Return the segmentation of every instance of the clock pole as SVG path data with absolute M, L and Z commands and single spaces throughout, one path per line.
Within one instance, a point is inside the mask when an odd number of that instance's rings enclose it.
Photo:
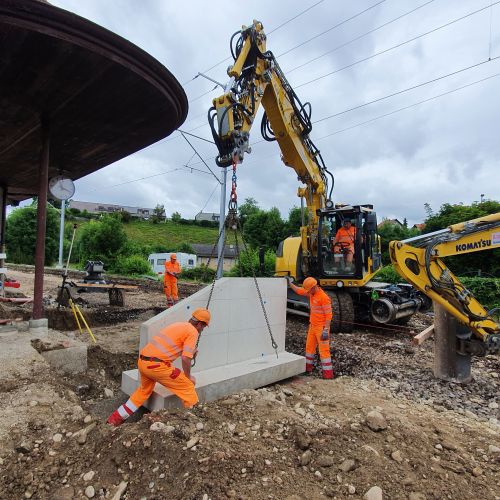
M 58 263 L 57 267 L 61 269 L 63 268 L 63 247 L 64 233 L 65 211 L 66 200 L 62 199 L 61 201 L 60 222 L 59 248 L 59 254 Z

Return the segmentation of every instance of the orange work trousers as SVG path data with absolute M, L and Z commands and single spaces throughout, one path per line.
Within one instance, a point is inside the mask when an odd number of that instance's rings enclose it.
M 164 290 L 168 305 L 172 305 L 179 300 L 178 295 L 177 279 L 175 278 L 169 279 L 171 278 L 165 278 L 164 283 Z
M 157 382 L 164 386 L 177 396 L 183 401 L 184 407 L 189 408 L 195 405 L 199 400 L 193 382 L 179 369 L 169 364 L 138 359 L 138 367 L 140 375 L 140 385 L 129 398 L 136 407 L 140 407 L 151 395 Z
M 325 340 L 321 340 L 322 330 L 323 332 L 323 326 L 310 324 L 309 327 L 306 342 L 306 372 L 312 372 L 314 364 L 314 359 L 317 347 L 318 349 L 324 378 L 333 378 L 333 369 L 330 348 L 330 339 Z

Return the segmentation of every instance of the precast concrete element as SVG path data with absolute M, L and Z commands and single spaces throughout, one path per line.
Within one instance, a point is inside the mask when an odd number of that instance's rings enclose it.
M 257 278 L 273 337 L 278 345 L 277 356 L 272 346 L 264 315 L 253 278 L 222 278 L 215 283 L 209 308 L 212 315 L 210 326 L 203 331 L 199 345 L 199 351 L 193 371 L 197 379 L 197 391 L 201 401 L 210 401 L 246 388 L 257 388 L 305 372 L 305 358 L 285 352 L 286 302 L 287 282 L 280 278 Z M 140 350 L 162 329 L 175 322 L 188 320 L 192 311 L 199 307 L 206 307 L 210 291 L 208 286 L 142 324 L 140 332 Z M 145 405 L 152 409 L 176 406 L 177 400 L 169 391 L 157 384 L 153 395 Z M 136 369 L 122 373 L 122 390 L 130 395 L 138 385 L 138 374 Z M 174 364 L 181 368 L 180 359 Z

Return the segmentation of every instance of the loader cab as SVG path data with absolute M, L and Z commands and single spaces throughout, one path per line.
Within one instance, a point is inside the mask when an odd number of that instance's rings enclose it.
M 365 280 L 376 272 L 382 265 L 381 259 L 380 238 L 377 232 L 377 219 L 372 205 L 361 205 L 357 206 L 345 206 L 322 210 L 318 212 L 319 218 L 318 236 L 320 240 L 318 247 L 318 258 L 317 262 L 319 274 L 323 279 Z

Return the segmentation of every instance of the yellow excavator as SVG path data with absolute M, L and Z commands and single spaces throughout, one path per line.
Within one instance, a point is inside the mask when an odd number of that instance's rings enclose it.
M 470 335 L 460 336 L 457 340 L 457 351 L 463 354 L 484 355 L 488 353 L 500 352 L 500 325 L 493 317 L 494 311 L 487 311 L 444 263 L 443 258 L 475 252 L 500 248 L 500 212 L 453 225 L 438 231 L 400 241 L 391 241 L 389 247 L 391 260 L 397 272 L 410 283 L 440 305 L 470 330 Z M 392 305 L 387 302 L 383 305 L 390 310 Z
M 382 266 L 380 240 L 377 231 L 377 216 L 371 204 L 354 205 L 334 204 L 331 198 L 335 179 L 325 166 L 320 152 L 310 138 L 312 128 L 310 103 L 302 103 L 287 80 L 272 52 L 266 49 L 266 36 L 261 22 L 255 20 L 250 27 L 244 26 L 231 37 L 230 47 L 234 62 L 228 69 L 229 80 L 222 95 L 213 100 L 213 105 L 207 113 L 214 140 L 219 152 L 216 162 L 221 167 L 235 166 L 243 161 L 245 153 L 250 153 L 250 134 L 260 103 L 264 109 L 260 130 L 265 140 L 278 142 L 284 164 L 293 169 L 302 185 L 297 193 L 301 201 L 302 221 L 299 237 L 290 237 L 281 242 L 277 251 L 276 276 L 291 276 L 300 283 L 307 276 L 314 276 L 331 297 L 334 314 L 331 330 L 350 332 L 356 322 L 405 323 L 415 312 L 427 310 L 432 305 L 426 295 L 407 284 L 391 285 L 372 282 L 373 277 Z M 337 231 L 343 226 L 345 221 L 350 221 L 354 229 L 351 242 L 342 246 L 336 240 Z M 307 314 L 308 304 L 303 298 L 290 291 L 288 301 L 290 309 Z M 392 305 L 389 311 L 386 306 L 387 300 Z

